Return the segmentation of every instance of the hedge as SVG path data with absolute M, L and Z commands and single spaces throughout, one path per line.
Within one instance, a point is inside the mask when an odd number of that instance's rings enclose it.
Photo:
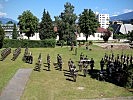
M 56 44 L 56 40 L 54 39 L 39 40 L 24 40 L 10 39 L 5 39 L 3 44 L 3 48 L 11 47 L 12 48 L 17 48 L 19 47 L 26 48 L 24 47 L 35 48 L 50 47 L 53 47 L 54 48 Z

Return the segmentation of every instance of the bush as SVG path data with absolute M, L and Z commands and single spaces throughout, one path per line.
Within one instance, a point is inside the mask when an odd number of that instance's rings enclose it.
M 87 40 L 77 40 L 77 42 L 81 43 L 81 41 L 84 45 L 86 41 Z
M 89 45 L 92 45 L 94 43 L 91 41 L 89 41 Z
M 35 48 L 48 47 L 55 47 L 56 43 L 56 40 L 54 39 L 38 40 L 23 40 L 9 39 L 5 39 L 4 42 L 3 47 L 5 48 L 9 47 L 14 48 L 22 47 L 23 48 L 27 47 L 31 48 Z

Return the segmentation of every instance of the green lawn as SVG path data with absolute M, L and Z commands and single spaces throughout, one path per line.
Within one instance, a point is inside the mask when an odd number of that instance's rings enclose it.
M 128 96 L 133 96 L 132 92 L 128 92 L 125 88 L 117 86 L 113 84 L 106 82 L 99 81 L 95 79 L 92 79 L 89 75 L 86 77 L 78 76 L 77 78 L 77 82 L 74 82 L 66 80 L 67 76 L 64 76 L 64 71 L 60 71 L 56 70 L 55 69 L 53 64 L 51 64 L 51 71 L 42 70 L 47 68 L 43 66 L 41 68 L 41 72 L 33 71 L 27 84 L 24 92 L 21 98 L 21 100 L 66 100 L 79 99 L 96 98 L 109 97 Z M 22 61 L 22 57 L 24 52 L 24 48 L 23 47 L 22 52 L 16 60 L 17 61 L 11 61 L 12 55 L 11 53 L 4 61 L 0 61 L 0 90 L 1 92 L 11 78 L 19 68 L 34 68 L 36 62 L 39 54 L 40 52 L 42 55 L 42 59 L 43 63 L 45 63 L 47 54 L 49 53 L 51 57 L 51 61 L 52 63 L 56 62 L 56 57 L 58 53 L 62 56 L 63 60 L 63 69 L 66 70 L 68 69 L 67 63 L 70 58 L 74 61 L 77 66 L 77 62 L 79 59 L 80 53 L 83 52 L 83 54 L 88 56 L 90 58 L 94 57 L 95 63 L 95 69 L 100 69 L 99 62 L 103 56 L 105 52 L 110 55 L 111 51 L 112 50 L 105 50 L 101 48 L 94 45 L 91 47 L 93 51 L 89 51 L 85 50 L 85 47 L 78 48 L 78 54 L 74 56 L 74 51 L 69 51 L 70 49 L 69 47 L 65 47 L 61 48 L 62 47 L 48 48 L 30 48 L 28 49 L 32 52 L 34 59 L 34 60 L 33 64 L 27 64 L 23 62 Z M 121 50 L 113 50 L 115 55 L 122 52 Z M 133 53 L 132 52 L 131 50 L 124 50 L 124 53 L 129 54 Z M 78 74 L 82 74 L 84 73 L 80 73 Z

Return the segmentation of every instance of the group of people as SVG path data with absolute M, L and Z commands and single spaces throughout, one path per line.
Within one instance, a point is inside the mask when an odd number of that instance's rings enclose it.
M 24 55 L 22 59 L 24 62 L 31 64 L 33 63 L 33 57 L 31 51 L 30 53 L 28 47 L 26 47 L 25 50 Z
M 104 57 L 101 59 L 100 64 L 101 69 L 100 74 L 103 78 L 108 78 L 109 81 L 110 79 L 118 83 L 125 79 L 126 79 L 128 73 L 128 69 L 130 65 L 131 67 L 133 64 L 133 59 L 132 55 L 127 54 L 127 55 L 122 53 L 121 55 L 119 54 L 117 54 L 116 58 L 115 55 L 113 53 L 108 55 L 105 53 Z

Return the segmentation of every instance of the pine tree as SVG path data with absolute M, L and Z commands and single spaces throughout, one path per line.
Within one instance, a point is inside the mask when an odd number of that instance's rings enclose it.
M 16 24 L 14 24 L 13 32 L 12 35 L 12 39 L 17 39 L 18 35 L 17 28 L 16 29 Z
M 2 27 L 1 26 L 0 24 L 0 50 L 2 48 L 3 44 L 4 37 L 4 33 L 5 33 Z
M 40 23 L 39 34 L 41 40 L 48 39 L 55 38 L 54 30 L 53 29 L 53 24 L 52 20 L 48 11 L 46 12 L 44 8 L 44 10 L 42 20 Z
M 75 33 L 75 29 L 76 25 L 75 27 L 77 17 L 75 13 L 74 15 L 74 7 L 71 3 L 67 2 L 64 6 L 65 9 L 64 12 L 63 12 L 58 16 L 55 17 L 55 21 L 57 28 L 58 26 L 59 39 L 62 40 L 69 42 L 73 42 L 71 41 L 76 40 Z

